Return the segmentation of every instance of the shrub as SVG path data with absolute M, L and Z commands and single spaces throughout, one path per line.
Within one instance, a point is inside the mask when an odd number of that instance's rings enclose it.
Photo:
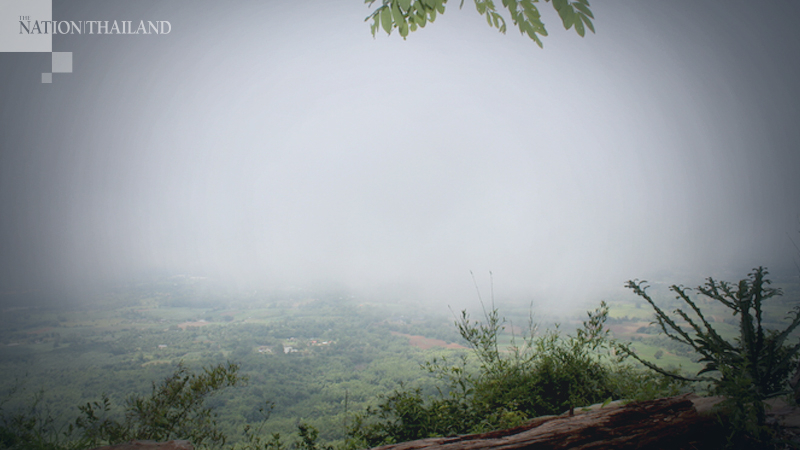
M 246 380 L 238 374 L 239 365 L 229 362 L 205 368 L 199 373 L 190 372 L 182 363 L 178 364 L 176 371 L 159 384 L 153 383 L 152 391 L 149 396 L 133 395 L 126 402 L 126 411 L 124 420 L 120 421 L 107 417 L 111 408 L 109 398 L 104 394 L 102 400 L 78 407 L 82 414 L 75 422 L 76 427 L 91 445 L 112 444 L 134 439 L 165 441 L 172 439 L 188 439 L 198 446 L 208 443 L 215 445 L 223 445 L 227 437 L 217 428 L 216 414 L 204 403 L 209 396 L 228 386 L 234 386 Z
M 648 302 L 655 311 L 657 324 L 668 337 L 694 349 L 704 366 L 693 378 L 668 372 L 636 355 L 629 346 L 619 346 L 622 351 L 657 372 L 688 381 L 706 381 L 712 383 L 712 393 L 728 397 L 722 406 L 727 408 L 730 422 L 731 442 L 740 442 L 742 433 L 758 443 L 765 440 L 765 407 L 763 401 L 769 398 L 790 393 L 789 377 L 797 364 L 800 343 L 792 345 L 787 341 L 790 335 L 800 324 L 800 305 L 788 312 L 789 325 L 783 330 L 766 330 L 763 325 L 763 302 L 783 293 L 778 289 L 771 288 L 766 269 L 758 266 L 747 278 L 733 284 L 708 278 L 706 283 L 696 290 L 705 297 L 720 303 L 732 311 L 733 317 L 738 316 L 739 335 L 731 342 L 721 337 L 706 319 L 697 304 L 689 295 L 689 289 L 675 285 L 669 288 L 691 309 L 692 315 L 681 309 L 673 311 L 677 318 L 673 318 L 656 305 L 646 291 L 648 287 L 645 281 L 629 281 L 626 286 Z M 688 329 L 684 329 L 679 320 L 685 323 Z
M 501 354 L 497 349 L 497 335 L 501 328 L 496 309 L 486 316 L 486 325 L 471 322 L 465 312 L 457 324 L 457 328 L 481 361 L 481 372 L 474 385 L 475 401 L 482 411 L 489 412 L 505 408 L 518 411 L 529 417 L 548 414 L 557 414 L 577 406 L 592 404 L 606 399 L 612 392 L 608 377 L 610 369 L 602 362 L 603 353 L 609 350 L 608 332 L 604 327 L 608 312 L 606 304 L 602 302 L 600 308 L 588 313 L 589 317 L 577 331 L 575 336 L 561 336 L 558 327 L 536 338 L 532 325 L 519 348 L 512 343 L 509 353 Z
M 3 407 L 8 400 L 22 388 L 19 382 L 12 390 L 8 397 L 0 403 L 0 448 L 11 450 L 75 450 L 86 448 L 83 442 L 71 442 L 67 433 L 55 425 L 56 420 L 49 411 L 41 407 L 43 392 L 39 391 L 34 394 L 29 406 L 22 410 L 18 410 L 12 413 L 7 412 Z
M 567 410 L 615 398 L 648 399 L 676 392 L 682 383 L 660 375 L 647 373 L 628 365 L 619 364 L 610 357 L 614 344 L 604 326 L 609 312 L 604 301 L 573 335 L 562 336 L 557 328 L 537 337 L 531 320 L 529 331 L 518 347 L 514 341 L 508 351 L 501 351 L 498 345 L 498 335 L 503 329 L 503 320 L 496 309 L 484 313 L 484 321 L 472 321 L 464 310 L 455 325 L 471 349 L 471 354 L 477 361 L 477 370 L 469 370 L 468 356 L 463 354 L 454 365 L 444 358 L 425 363 L 422 367 L 442 382 L 438 397 L 424 398 L 420 390 L 397 390 L 383 399 L 377 408 L 370 408 L 356 417 L 348 433 L 359 445 L 370 446 L 402 442 L 429 437 L 481 432 L 516 426 L 538 415 L 559 414 Z

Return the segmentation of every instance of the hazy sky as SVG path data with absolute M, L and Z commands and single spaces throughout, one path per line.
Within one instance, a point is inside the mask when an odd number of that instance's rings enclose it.
M 73 51 L 73 74 L 55 74 L 53 84 L 41 84 L 40 73 L 50 71 L 48 54 L 0 54 L 0 291 L 41 289 L 58 295 L 101 281 L 121 282 L 147 274 L 198 274 L 242 286 L 280 286 L 330 283 L 353 289 L 394 292 L 452 303 L 472 294 L 471 269 L 484 281 L 493 270 L 496 289 L 505 295 L 549 302 L 600 297 L 632 278 L 660 278 L 729 274 L 742 278 L 754 265 L 793 271 L 791 237 L 800 242 L 800 94 L 798 2 L 682 0 L 594 1 L 597 34 L 583 38 L 562 29 L 549 4 L 541 4 L 550 34 L 543 50 L 511 30 L 504 36 L 489 28 L 468 1 L 461 11 L 455 1 L 435 23 L 403 40 L 397 35 L 372 37 L 363 19 L 371 12 L 360 0 L 136 0 L 54 0 L 54 20 L 168 20 L 172 28 L 168 36 L 55 35 L 54 51 Z

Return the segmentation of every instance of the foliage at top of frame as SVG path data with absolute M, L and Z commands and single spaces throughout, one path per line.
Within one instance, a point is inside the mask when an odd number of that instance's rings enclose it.
M 364 21 L 372 20 L 371 31 L 374 37 L 380 28 L 390 35 L 395 28 L 405 40 L 409 33 L 424 27 L 427 23 L 435 21 L 437 15 L 445 12 L 447 0 L 382 0 L 382 4 L 371 13 Z M 518 28 L 521 34 L 526 35 L 541 48 L 543 44 L 541 38 L 548 35 L 537 6 L 538 0 L 501 0 L 502 6 L 508 11 L 512 24 Z M 572 28 L 583 38 L 588 28 L 594 34 L 595 29 L 592 21 L 594 17 L 588 0 L 544 0 L 551 3 L 561 19 L 564 28 L 568 30 Z M 497 29 L 504 34 L 507 29 L 506 19 L 499 12 L 494 0 L 474 0 L 478 13 L 485 17 L 489 26 Z M 377 0 L 365 0 L 366 4 L 372 6 Z M 459 5 L 463 8 L 464 0 Z

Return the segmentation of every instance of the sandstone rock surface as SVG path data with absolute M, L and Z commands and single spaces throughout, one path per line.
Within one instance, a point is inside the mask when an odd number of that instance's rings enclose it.
M 539 417 L 517 428 L 480 434 L 426 439 L 379 447 L 375 450 L 466 450 L 489 449 L 505 450 L 520 449 L 576 450 L 601 449 L 681 449 L 714 448 L 713 443 L 719 439 L 719 431 L 715 417 L 707 412 L 717 400 L 701 400 L 695 396 L 682 396 L 629 404 L 618 402 L 604 406 L 598 405 L 587 408 L 575 409 L 573 416 L 568 413 L 557 416 Z M 698 403 L 700 411 L 694 405 Z
M 134 440 L 127 443 L 118 444 L 109 446 L 98 447 L 90 450 L 194 450 L 194 446 L 189 441 L 183 440 L 173 440 L 161 443 L 153 441 L 148 441 Z
M 726 441 L 715 406 L 725 399 L 721 397 L 700 397 L 693 394 L 680 396 L 636 403 L 613 402 L 609 404 L 574 409 L 574 415 L 567 412 L 561 415 L 536 418 L 520 427 L 480 434 L 425 439 L 378 447 L 373 450 L 473 450 L 484 449 L 507 450 L 522 449 L 553 450 L 672 449 L 676 450 L 721 449 Z M 768 402 L 768 420 L 780 426 L 786 440 L 800 442 L 800 408 L 778 400 Z

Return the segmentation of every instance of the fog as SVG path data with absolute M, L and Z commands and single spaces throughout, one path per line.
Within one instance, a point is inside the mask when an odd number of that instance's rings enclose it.
M 506 36 L 489 27 L 468 2 L 461 11 L 455 1 L 436 22 L 402 40 L 397 34 L 372 36 L 363 20 L 371 11 L 359 0 L 292 1 L 76 0 L 52 3 L 56 20 L 168 20 L 173 28 L 169 35 L 60 35 L 53 37 L 53 51 L 73 51 L 73 74 L 54 74 L 52 85 L 39 82 L 51 63 L 47 54 L 0 54 L 0 292 L 38 291 L 73 299 L 88 289 L 152 277 L 191 273 L 248 290 L 327 285 L 389 298 L 400 296 L 453 305 L 475 298 L 470 269 L 485 287 L 491 270 L 498 296 L 566 306 L 619 293 L 626 279 L 641 278 L 691 284 L 708 275 L 743 278 L 753 266 L 766 265 L 776 273 L 796 274 L 791 237 L 800 242 L 800 150 L 798 58 L 800 42 L 794 22 L 800 10 L 797 2 L 715 1 L 593 1 L 597 33 L 583 38 L 564 30 L 549 4 L 540 4 L 550 33 L 542 49 L 510 28 Z

